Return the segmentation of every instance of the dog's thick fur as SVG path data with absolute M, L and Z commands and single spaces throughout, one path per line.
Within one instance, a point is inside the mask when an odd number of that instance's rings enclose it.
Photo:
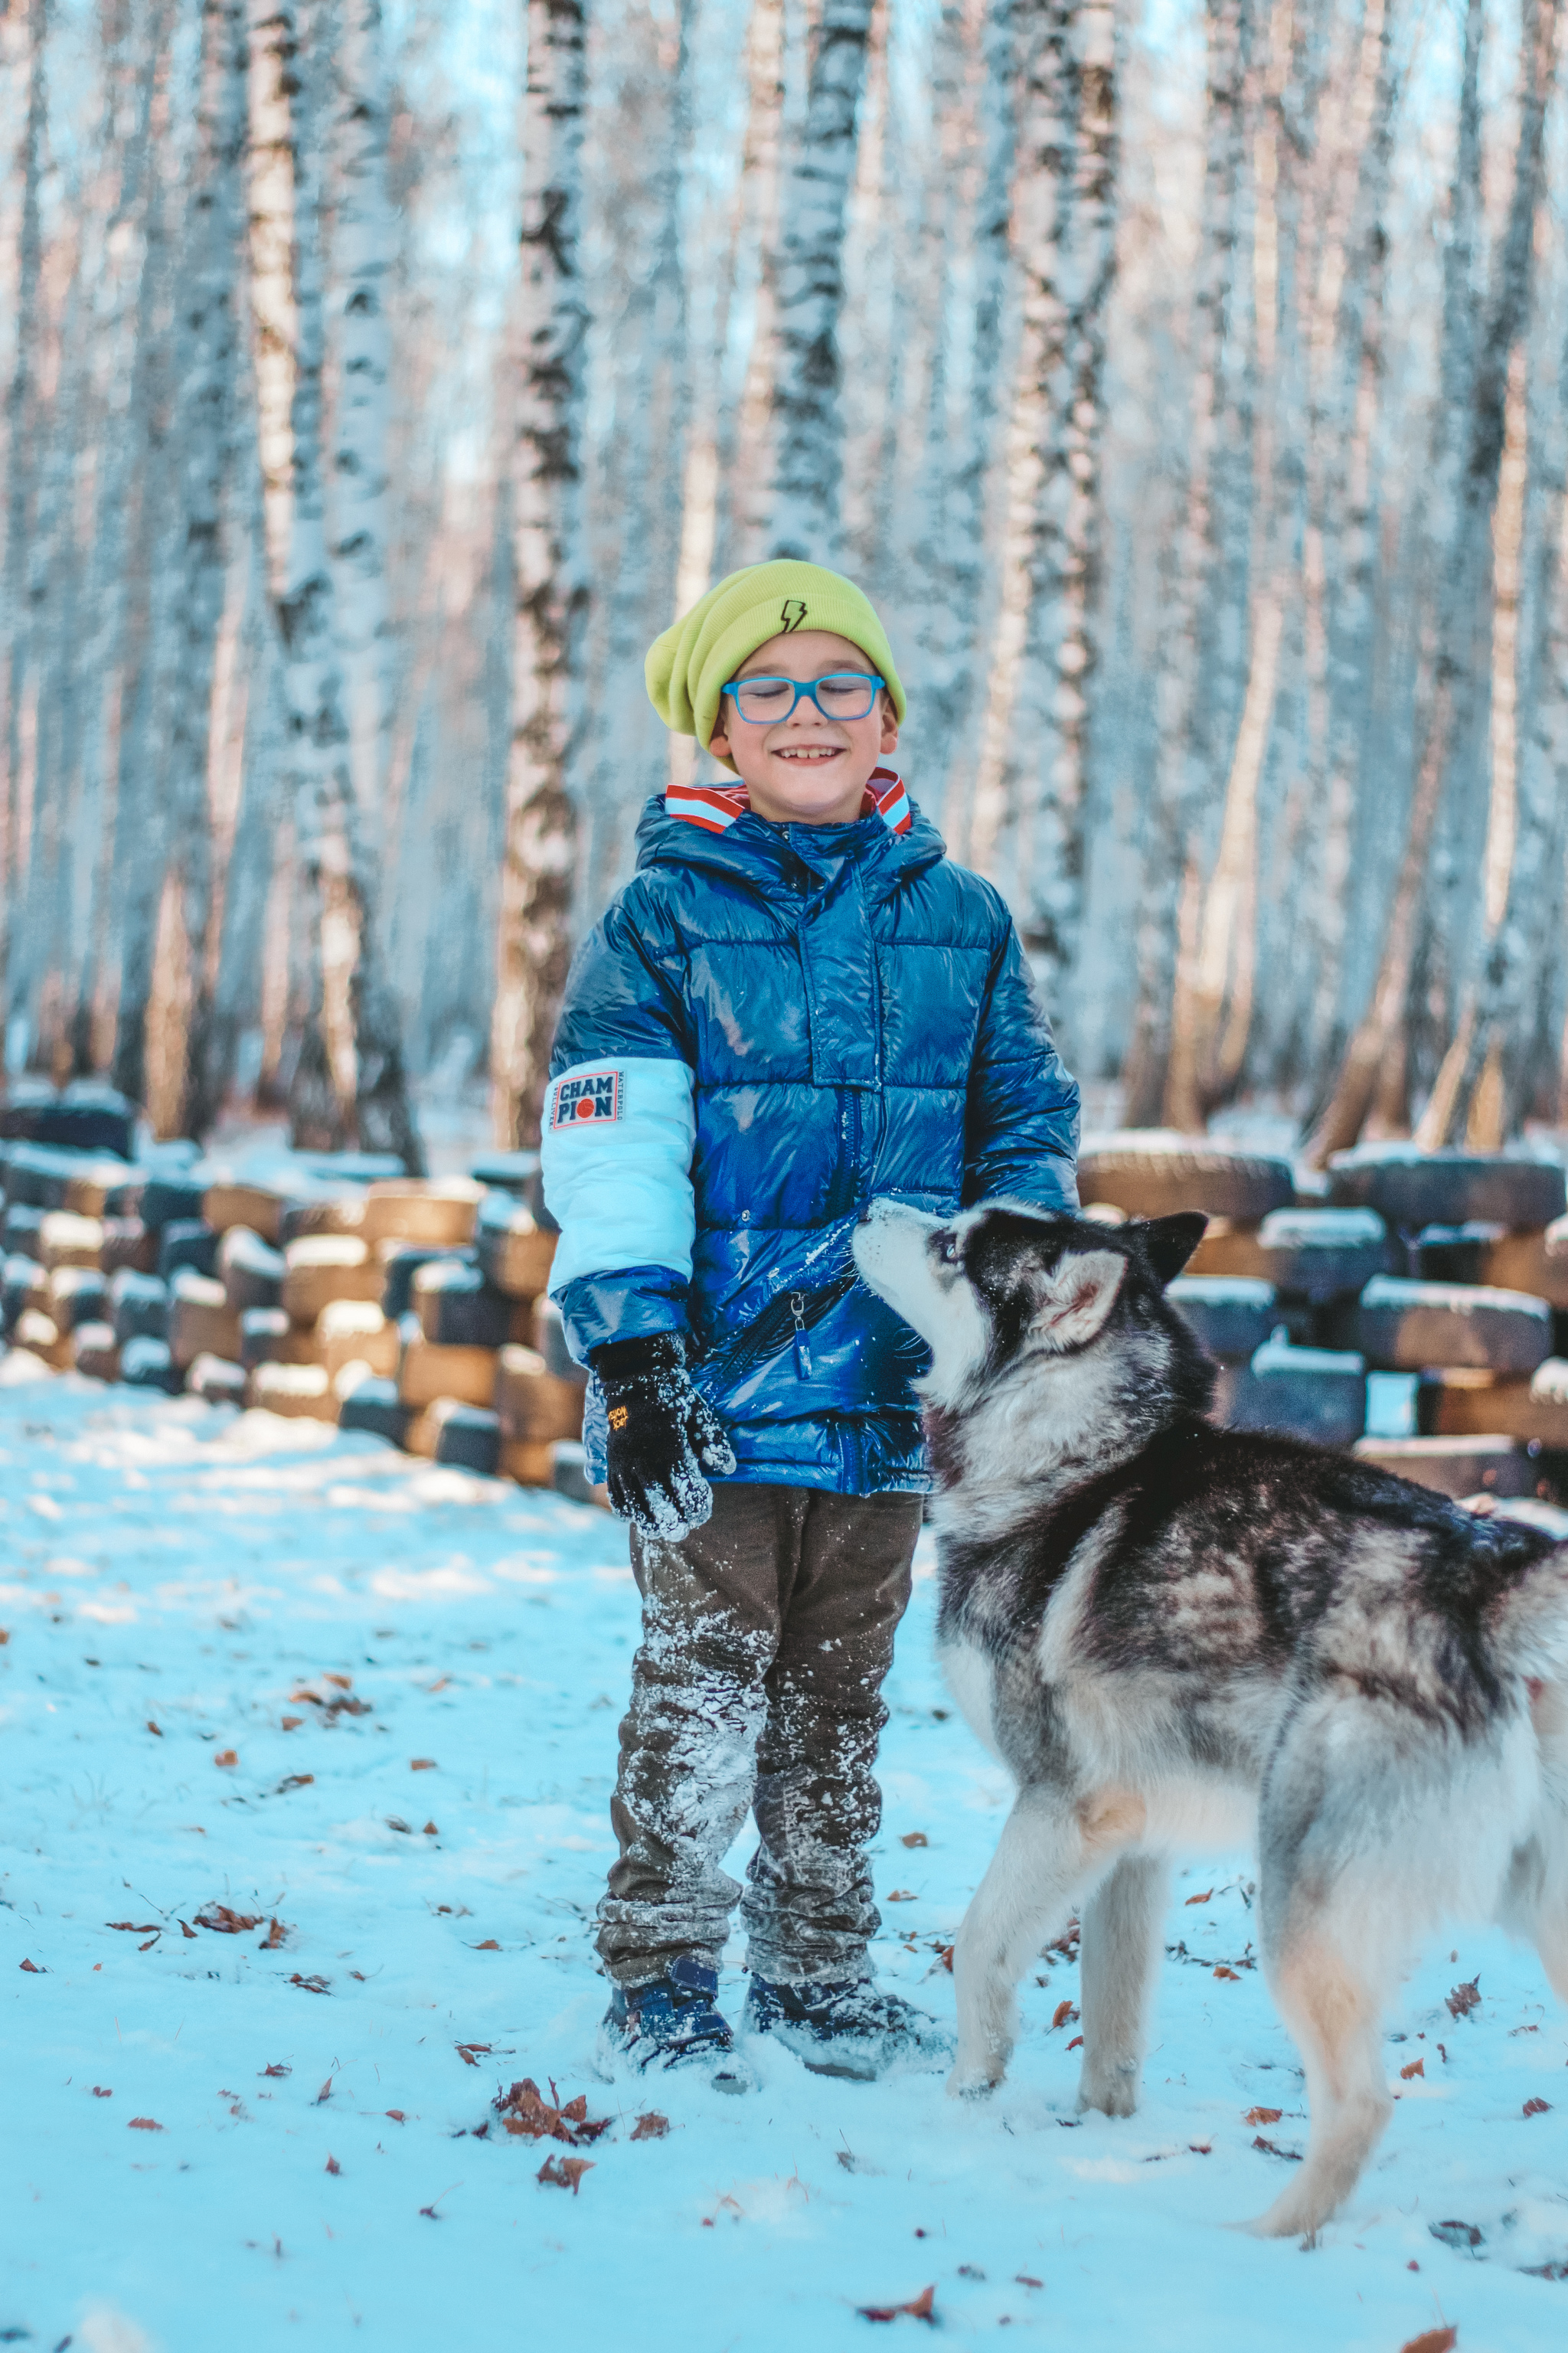
M 1350 2192 L 1392 2109 L 1379 2047 L 1383 2010 L 1422 1936 L 1447 1915 L 1496 1919 L 1535 1944 L 1555 1992 L 1568 2001 L 1568 1550 L 1534 1527 L 1483 1517 L 1351 1459 L 1288 1440 L 1211 1427 L 1212 1366 L 1163 1293 L 1204 1231 L 1201 1216 L 1110 1227 L 993 1202 L 947 1222 L 879 1202 L 858 1230 L 854 1254 L 862 1277 L 930 1343 L 934 1357 L 922 1388 L 939 1488 L 940 1646 L 959 1704 L 1017 1779 L 1018 1798 L 956 1941 L 959 2049 L 950 2091 L 982 2094 L 1001 2081 L 1016 2031 L 1015 1989 L 1028 1960 L 1081 1909 L 1084 2056 L 1079 2105 L 1124 2116 L 1137 2105 L 1149 1985 L 1159 1951 L 1169 1854 L 1183 1847 L 1257 1837 L 1260 1951 L 1272 1992 L 1304 2061 L 1311 2111 L 1308 2157 L 1256 2230 L 1310 2236 Z

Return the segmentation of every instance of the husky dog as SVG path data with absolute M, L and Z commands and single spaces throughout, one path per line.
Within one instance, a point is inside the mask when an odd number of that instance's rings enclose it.
M 1379 2051 L 1381 2013 L 1421 1936 L 1447 1915 L 1496 1919 L 1535 1944 L 1555 1992 L 1568 2001 L 1568 1552 L 1534 1527 L 1483 1517 L 1352 1459 L 1280 1437 L 1224 1430 L 1208 1423 L 1213 1366 L 1163 1292 L 1195 1248 L 1206 1220 L 1188 1214 L 1112 1228 L 998 1200 L 944 1221 L 886 1201 L 872 1205 L 853 1242 L 860 1275 L 931 1347 L 923 1396 L 939 1490 L 940 1647 L 959 1704 L 1017 1780 L 1018 1797 L 956 1940 L 959 2044 L 950 2093 L 980 2095 L 1002 2080 L 1016 2031 L 1015 1989 L 1027 1961 L 1080 1910 L 1084 2052 L 1079 2106 L 1125 2116 L 1137 2104 L 1149 1984 L 1160 1948 L 1169 1853 L 1181 1847 L 1257 1838 L 1260 1952 L 1274 1999 L 1305 2063 L 1311 2120 L 1306 2160 L 1255 2231 L 1309 2239 L 1350 2191 L 1392 2111 Z

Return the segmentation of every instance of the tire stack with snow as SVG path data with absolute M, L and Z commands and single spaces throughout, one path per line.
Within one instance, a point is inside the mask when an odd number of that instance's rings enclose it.
M 246 1180 L 203 1163 L 194 1144 L 162 1146 L 133 1161 L 133 1108 L 101 1090 L 32 1089 L 0 1105 L 0 1177 L 4 1180 L 5 1257 L 0 1274 L 0 1318 L 6 1340 L 53 1368 L 374 1431 L 428 1458 L 587 1497 L 579 1446 L 585 1377 L 570 1360 L 559 1315 L 544 1295 L 556 1238 L 540 1199 L 537 1154 L 492 1154 L 471 1178 L 409 1180 L 386 1155 L 292 1155 L 269 1182 Z
M 1415 1377 L 1416 1435 L 1366 1440 L 1359 1451 L 1390 1469 L 1455 1495 L 1547 1496 L 1562 1492 L 1568 1471 L 1568 1363 L 1553 1352 L 1568 1306 L 1568 1223 L 1562 1164 L 1509 1154 L 1422 1153 L 1403 1143 L 1336 1155 L 1330 1166 L 1331 1197 L 1339 1207 L 1380 1214 L 1410 1271 L 1374 1276 L 1353 1303 L 1341 1303 L 1333 1312 L 1338 1336 L 1379 1370 Z

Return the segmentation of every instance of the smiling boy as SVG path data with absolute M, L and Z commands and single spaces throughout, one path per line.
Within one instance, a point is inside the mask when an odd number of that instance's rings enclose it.
M 860 590 L 836 573 L 789 559 L 732 574 L 658 641 L 647 659 L 649 695 L 668 726 L 696 735 L 737 781 L 675 789 L 648 802 L 638 829 L 638 871 L 578 953 L 567 985 L 544 1113 L 544 1187 L 562 1232 L 551 1283 L 579 1360 L 591 1366 L 588 1450 L 630 1532 L 644 1619 L 611 1813 L 619 1850 L 599 1912 L 599 1952 L 613 1986 L 604 2056 L 638 2067 L 700 2060 L 724 2089 L 752 2080 L 717 2002 L 718 1970 L 739 1888 L 721 1864 L 751 1807 L 760 1833 L 741 1906 L 749 1943 L 746 2028 L 776 2036 L 820 2072 L 869 2076 L 897 2058 L 932 2059 L 945 2042 L 927 2015 L 873 1984 L 867 1948 L 879 1923 L 866 1852 L 881 1819 L 874 1767 L 882 1699 L 929 1481 L 912 1381 L 923 1355 L 910 1330 L 855 1281 L 848 1238 L 875 1195 L 942 1214 L 995 1194 L 1074 1208 L 1078 1089 L 1058 1060 L 1005 902 L 989 884 L 952 864 L 891 768 L 906 698 L 882 624 Z

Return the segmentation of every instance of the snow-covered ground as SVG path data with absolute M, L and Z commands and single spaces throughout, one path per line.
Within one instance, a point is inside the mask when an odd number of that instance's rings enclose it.
M 607 1852 L 606 1799 L 637 1614 L 622 1532 L 597 1513 L 403 1458 L 375 1441 L 62 1379 L 0 1387 L 1 1725 L 6 1776 L 0 1977 L 5 1993 L 0 2342 L 117 2353 L 497 2344 L 700 2353 L 832 2353 L 883 2336 L 858 2310 L 933 2295 L 934 2332 L 959 2348 L 993 2343 L 998 2329 L 1084 2348 L 1373 2348 L 1386 2353 L 1447 2322 L 1465 2353 L 1568 2342 L 1568 2282 L 1529 2274 L 1568 2258 L 1568 2026 L 1529 1956 L 1467 1930 L 1427 1954 L 1389 2025 L 1395 2119 L 1358 2197 L 1313 2254 L 1226 2232 L 1273 2197 L 1302 2137 L 1301 2084 L 1252 1959 L 1245 1860 L 1207 1857 L 1176 1883 L 1144 2110 L 1127 2124 L 1074 2117 L 1076 1965 L 1040 1966 L 1009 2084 L 988 2108 L 956 2107 L 930 2075 L 868 2086 L 825 2082 L 764 2046 L 755 2096 L 724 2099 L 689 2081 L 605 2087 L 589 2071 L 603 1997 L 587 1931 Z M 885 1752 L 881 1973 L 951 2015 L 952 1982 L 940 1959 L 998 1831 L 1007 1792 L 934 1678 L 929 1573 L 902 1633 Z M 567 2147 L 499 2130 L 489 2103 L 522 2076 L 611 2120 L 574 2191 L 536 2179 Z M 1444 1997 L 1479 1978 L 1479 2005 L 1456 2020 Z M 1447 2222 L 1480 2232 L 1473 2253 L 1433 2236 Z M 657 2108 L 668 2134 L 634 2138 L 637 2116 Z

